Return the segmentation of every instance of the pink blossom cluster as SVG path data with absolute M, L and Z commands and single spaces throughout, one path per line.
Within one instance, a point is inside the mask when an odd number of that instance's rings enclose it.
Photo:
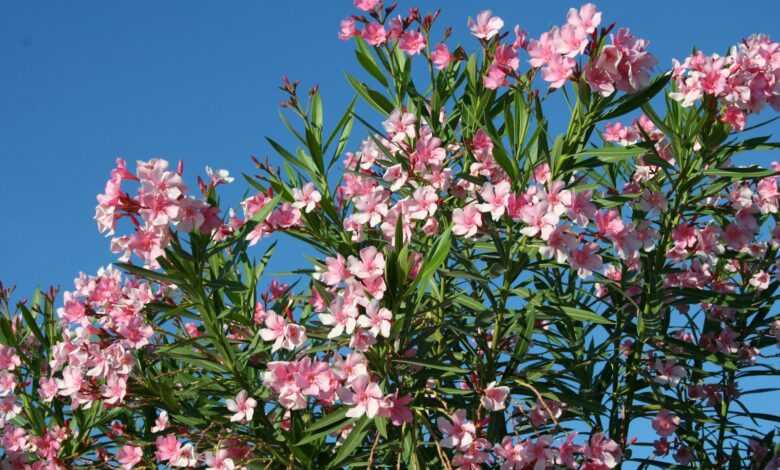
M 307 213 L 312 211 L 318 206 L 321 196 L 311 183 L 307 183 L 303 188 L 294 190 L 294 202 L 284 202 L 279 207 L 275 207 L 264 220 L 256 220 L 256 224 L 246 237 L 252 247 L 262 239 L 277 230 L 287 230 L 300 226 L 302 222 L 302 210 Z M 265 193 L 260 192 L 241 202 L 245 219 L 238 218 L 231 210 L 229 224 L 230 232 L 240 229 L 247 222 L 256 218 L 259 212 L 273 200 L 273 193 L 270 189 Z
M 129 261 L 132 255 L 138 256 L 146 267 L 158 268 L 157 258 L 164 256 L 164 250 L 170 242 L 172 228 L 184 232 L 199 231 L 207 234 L 221 225 L 218 209 L 201 200 L 187 194 L 187 189 L 182 180 L 182 164 L 174 171 L 170 170 L 167 160 L 153 159 L 146 162 L 138 161 L 135 174 L 128 169 L 125 160 L 117 159 L 116 166 L 106 184 L 105 192 L 97 196 L 98 204 L 95 215 L 99 231 L 110 236 L 115 233 L 117 221 L 127 216 L 133 224 L 134 230 L 132 234 L 113 237 L 111 241 L 112 252 L 121 254 L 120 260 Z M 227 172 L 207 169 L 213 186 L 232 181 Z M 121 189 L 124 181 L 133 181 L 139 184 L 137 195 L 133 196 Z
M 732 47 L 726 57 L 715 54 L 708 56 L 698 50 L 682 62 L 674 61 L 673 76 L 677 88 L 669 96 L 688 108 L 697 101 L 709 97 L 717 102 L 720 112 L 720 119 L 733 129 L 739 131 L 744 129 L 747 115 L 760 112 L 767 104 L 777 111 L 780 110 L 780 44 L 763 35 L 754 35 Z
M 353 418 L 383 416 L 389 418 L 392 423 L 399 426 L 406 422 L 411 422 L 411 412 L 407 406 L 412 397 L 400 396 L 396 393 L 384 394 L 379 384 L 372 379 L 364 356 L 358 352 L 352 352 L 346 356 L 334 355 L 332 364 L 324 361 L 304 357 L 295 361 L 277 361 L 269 363 L 262 382 L 276 393 L 278 402 L 287 410 L 299 410 L 309 407 L 309 398 L 315 399 L 317 404 L 328 409 L 334 406 L 338 401 L 350 407 L 346 415 Z
M 382 46 L 392 41 L 402 51 L 411 56 L 419 54 L 427 47 L 427 41 L 422 26 L 426 21 L 429 25 L 433 18 L 427 18 L 421 21 L 418 9 L 412 9 L 408 16 L 397 15 L 394 19 L 388 17 L 394 6 L 382 12 L 382 2 L 378 0 L 360 0 L 355 2 L 355 6 L 362 11 L 369 13 L 370 19 L 362 16 L 351 16 L 341 21 L 338 36 L 340 40 L 348 40 L 354 37 L 360 37 L 372 46 Z M 420 22 L 420 27 L 415 29 L 411 26 L 416 22 Z M 364 29 L 359 29 L 362 24 Z
M 585 469 L 594 470 L 615 468 L 622 459 L 622 453 L 618 444 L 599 432 L 593 434 L 585 445 L 576 445 L 573 441 L 577 433 L 568 434 L 562 443 L 556 445 L 552 436 L 546 434 L 521 440 L 508 436 L 504 437 L 500 443 L 493 444 L 483 437 L 478 437 L 478 428 L 485 424 L 470 421 L 467 417 L 465 410 L 460 409 L 446 417 L 439 417 L 437 421 L 438 430 L 443 436 L 439 444 L 444 448 L 453 449 L 454 453 L 452 464 L 454 468 L 465 470 L 482 470 L 484 464 L 500 463 L 501 469 L 512 470 L 520 470 L 528 468 L 543 469 L 559 466 L 572 469 Z
M 51 357 L 45 367 L 45 374 L 35 388 L 41 403 L 50 403 L 54 400 L 68 400 L 71 409 L 89 409 L 94 406 L 110 408 L 123 405 L 128 393 L 128 380 L 135 365 L 133 352 L 149 344 L 154 332 L 142 313 L 143 308 L 156 297 L 148 283 L 132 279 L 124 279 L 121 273 L 112 267 L 100 269 L 95 276 L 80 275 L 75 281 L 75 290 L 64 293 L 64 306 L 57 311 L 61 319 L 62 340 L 53 345 Z M 71 428 L 55 426 L 40 437 L 28 436 L 25 430 L 8 424 L 21 410 L 21 400 L 14 394 L 22 384 L 17 383 L 14 370 L 21 365 L 19 356 L 9 347 L 0 346 L 0 428 L 5 427 L 6 448 L 12 461 L 26 462 L 28 452 L 36 455 L 42 463 L 50 464 L 52 468 L 59 468 L 57 459 L 62 442 L 70 436 Z

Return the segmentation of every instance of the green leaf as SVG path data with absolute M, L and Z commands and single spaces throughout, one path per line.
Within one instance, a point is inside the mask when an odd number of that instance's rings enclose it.
M 589 310 L 565 306 L 558 306 L 557 308 L 567 316 L 577 321 L 585 321 L 600 324 L 612 324 L 614 322 Z M 553 308 L 546 306 L 542 309 L 549 311 Z
M 638 156 L 648 152 L 648 149 L 640 146 L 629 146 L 627 147 L 614 146 L 608 147 L 594 149 L 590 149 L 574 154 L 574 156 L 584 156 L 588 155 L 593 156 L 604 162 L 609 163 L 617 162 Z
M 459 367 L 428 361 L 417 360 L 399 359 L 394 359 L 394 362 L 407 364 L 414 365 L 420 367 L 444 371 L 460 375 L 465 375 L 471 372 L 469 369 L 463 369 Z
M 729 178 L 733 180 L 738 180 L 759 178 L 763 178 L 779 174 L 776 171 L 755 166 L 750 167 L 717 168 L 704 170 L 704 174 L 708 176 L 712 176 Z
M 382 94 L 369 88 L 366 84 L 361 82 L 349 74 L 347 74 L 348 81 L 358 94 L 369 104 L 385 116 L 390 114 L 394 108 L 393 104 Z
M 365 415 L 357 423 L 339 448 L 339 450 L 333 459 L 329 463 L 328 468 L 333 468 L 335 467 L 351 455 L 354 450 L 361 444 L 367 433 L 366 427 L 370 421 Z
M 455 303 L 467 308 L 476 312 L 483 312 L 488 310 L 487 306 L 475 299 L 464 294 L 458 294 L 454 299 Z
M 132 274 L 149 280 L 167 283 L 172 283 L 176 284 L 182 281 L 176 276 L 169 275 L 139 267 L 129 263 L 117 262 L 114 265 Z
M 596 121 L 610 120 L 628 113 L 638 108 L 657 94 L 667 85 L 671 78 L 671 73 L 667 72 L 655 78 L 653 82 L 646 88 L 636 93 L 623 96 L 623 97 L 615 102 L 615 107 L 609 112 L 600 116 Z
M 384 86 L 388 87 L 388 82 L 381 71 L 378 65 L 375 61 L 371 52 L 365 41 L 359 37 L 355 37 L 357 48 L 355 52 L 359 62 L 367 72 Z
M 436 271 L 445 261 L 449 253 L 451 245 L 451 229 L 447 228 L 439 237 L 434 245 L 433 249 L 425 259 L 416 280 L 416 284 L 418 287 L 418 301 L 427 287 L 428 282 L 433 276 Z

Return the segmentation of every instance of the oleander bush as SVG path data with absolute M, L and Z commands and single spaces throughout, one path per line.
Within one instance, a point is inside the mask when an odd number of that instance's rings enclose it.
M 299 93 L 297 82 L 283 81 L 285 120 L 297 148 L 266 139 L 281 165 L 260 162 L 238 183 L 223 169 L 192 181 L 163 159 L 115 164 L 94 215 L 118 261 L 93 275 L 79 274 L 71 290 L 38 292 L 28 301 L 13 302 L 11 289 L 0 288 L 0 417 L 2 468 L 29 469 L 197 467 L 215 470 L 360 468 L 513 469 L 713 468 L 778 469 L 780 457 L 774 430 L 780 416 L 765 411 L 780 400 L 778 370 L 779 167 L 744 166 L 759 149 L 776 152 L 780 145 L 754 131 L 765 123 L 755 116 L 766 108 L 780 111 L 780 45 L 764 35 L 751 35 L 721 55 L 697 51 L 665 72 L 653 56 L 650 43 L 606 19 L 591 3 L 569 11 L 562 25 L 534 37 L 485 10 L 467 22 L 474 41 L 457 47 L 436 24 L 438 12 L 401 14 L 377 0 L 354 0 L 358 11 L 340 23 L 339 38 L 353 42 L 362 80 L 348 73 L 357 100 L 326 123 L 321 92 Z M 278 240 L 287 236 L 317 253 L 288 286 L 264 273 Z M 248 197 L 235 209 L 220 203 L 220 186 L 247 183 Z M 568 123 L 549 123 L 545 106 L 568 105 Z

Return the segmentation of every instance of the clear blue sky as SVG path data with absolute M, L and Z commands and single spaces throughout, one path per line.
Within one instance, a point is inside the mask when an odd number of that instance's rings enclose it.
M 263 136 L 270 135 L 292 145 L 276 114 L 281 95 L 276 88 L 283 73 L 302 81 L 303 87 L 320 84 L 328 122 L 333 123 L 352 95 L 342 72 L 357 71 L 351 46 L 335 37 L 339 20 L 354 11 L 350 1 L 138 1 L 130 2 L 4 0 L 0 5 L 0 58 L 0 206 L 3 210 L 0 234 L 0 280 L 18 285 L 17 297 L 29 295 L 36 286 L 60 285 L 69 290 L 78 271 L 92 272 L 113 260 L 107 240 L 98 234 L 92 219 L 96 196 L 101 190 L 117 155 L 132 161 L 154 157 L 185 161 L 187 181 L 192 183 L 206 165 L 228 169 L 235 175 L 253 170 L 249 157 L 271 155 Z M 721 51 L 754 31 L 780 37 L 777 12 L 768 1 L 703 0 L 634 2 L 612 0 L 597 2 L 606 23 L 615 21 L 649 40 L 662 69 L 668 68 L 673 57 L 683 58 L 694 46 L 709 52 Z M 455 26 L 455 39 L 473 48 L 476 44 L 466 36 L 465 18 L 489 6 L 510 26 L 519 23 L 535 37 L 554 24 L 560 24 L 573 1 L 508 1 L 422 0 L 417 3 L 423 10 L 444 9 L 440 26 Z M 274 266 L 279 271 L 306 265 L 300 251 L 288 243 L 282 245 Z M 236 204 L 247 185 L 238 179 L 225 193 L 227 201 Z M 764 164 L 780 156 L 762 155 L 755 161 Z M 776 124 L 768 129 L 779 135 L 780 127 Z M 403 1 L 402 9 L 416 5 Z

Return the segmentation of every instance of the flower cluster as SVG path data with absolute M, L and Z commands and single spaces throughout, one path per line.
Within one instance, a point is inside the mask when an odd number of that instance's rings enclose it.
M 747 115 L 758 113 L 768 104 L 776 111 L 780 111 L 780 44 L 763 35 L 753 35 L 732 48 L 726 56 L 715 54 L 708 56 L 699 50 L 681 62 L 674 60 L 673 75 L 677 89 L 669 95 L 686 107 L 690 107 L 697 101 L 709 97 L 716 102 L 721 120 L 736 130 L 744 129 Z
M 147 267 L 158 268 L 157 258 L 164 256 L 164 251 L 170 242 L 172 228 L 186 233 L 196 231 L 209 233 L 221 225 L 218 210 L 205 201 L 188 195 L 187 189 L 182 180 L 182 165 L 175 171 L 170 170 L 167 160 L 157 159 L 137 162 L 135 175 L 128 169 L 124 160 L 118 159 L 117 164 L 105 186 L 105 192 L 97 196 L 98 204 L 95 215 L 99 231 L 110 236 L 115 233 L 117 221 L 128 216 L 134 227 L 133 234 L 113 237 L 111 241 L 112 252 L 121 254 L 120 260 L 127 261 L 134 255 L 140 258 Z M 215 172 L 208 169 L 211 187 L 233 181 L 224 170 Z M 123 181 L 133 181 L 139 184 L 138 193 L 134 197 L 121 189 Z

